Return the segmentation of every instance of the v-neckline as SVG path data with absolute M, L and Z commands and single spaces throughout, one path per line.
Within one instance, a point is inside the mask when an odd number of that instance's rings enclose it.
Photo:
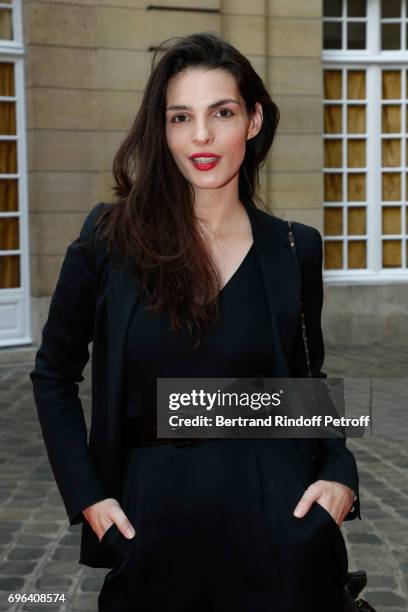
M 254 240 L 243 258 L 238 266 L 231 276 L 220 290 L 219 295 L 221 295 L 228 287 L 232 282 L 244 265 L 253 249 L 254 245 Z

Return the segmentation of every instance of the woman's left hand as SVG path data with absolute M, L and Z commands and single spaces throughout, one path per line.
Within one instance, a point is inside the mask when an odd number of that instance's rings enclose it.
M 355 495 L 354 491 L 350 488 L 338 482 L 323 480 L 318 480 L 310 485 L 306 490 L 297 505 L 294 511 L 294 515 L 299 518 L 303 517 L 310 509 L 310 508 L 315 501 L 325 508 L 340 527 L 345 517 L 352 508 Z

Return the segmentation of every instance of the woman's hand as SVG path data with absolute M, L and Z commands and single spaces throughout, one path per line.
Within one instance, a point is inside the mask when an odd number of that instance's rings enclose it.
M 310 509 L 314 501 L 318 503 L 326 509 L 338 525 L 340 527 L 345 517 L 352 508 L 355 496 L 354 490 L 338 482 L 323 480 L 318 480 L 310 485 L 306 490 L 296 507 L 293 514 L 298 517 L 303 517 Z
M 101 541 L 108 528 L 114 523 L 126 538 L 130 539 L 135 536 L 135 531 L 132 525 L 123 511 L 118 501 L 113 498 L 107 498 L 89 506 L 84 510 L 82 512 L 84 516 L 98 537 L 99 541 Z

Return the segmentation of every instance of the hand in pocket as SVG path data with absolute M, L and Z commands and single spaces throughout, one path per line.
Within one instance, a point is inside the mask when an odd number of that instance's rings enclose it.
M 91 526 L 93 530 L 96 534 L 100 542 L 107 531 L 114 523 L 126 539 L 132 539 L 136 534 L 135 530 L 117 500 L 113 498 L 107 498 L 89 506 L 82 511 L 85 518 Z
M 294 515 L 300 518 L 304 516 L 310 509 L 313 503 L 316 502 L 326 510 L 333 520 L 340 527 L 345 517 L 348 513 L 352 506 L 355 493 L 348 487 L 338 482 L 322 480 L 318 480 L 310 485 L 306 490 L 296 507 L 294 511 Z

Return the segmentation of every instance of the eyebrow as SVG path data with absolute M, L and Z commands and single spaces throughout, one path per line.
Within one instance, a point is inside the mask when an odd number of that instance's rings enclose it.
M 208 106 L 208 109 L 213 109 L 217 107 L 225 104 L 231 102 L 238 104 L 239 104 L 238 100 L 231 98 L 226 98 L 221 100 L 220 100 L 213 103 Z M 192 106 L 180 105 L 172 105 L 166 108 L 166 110 L 192 110 Z

